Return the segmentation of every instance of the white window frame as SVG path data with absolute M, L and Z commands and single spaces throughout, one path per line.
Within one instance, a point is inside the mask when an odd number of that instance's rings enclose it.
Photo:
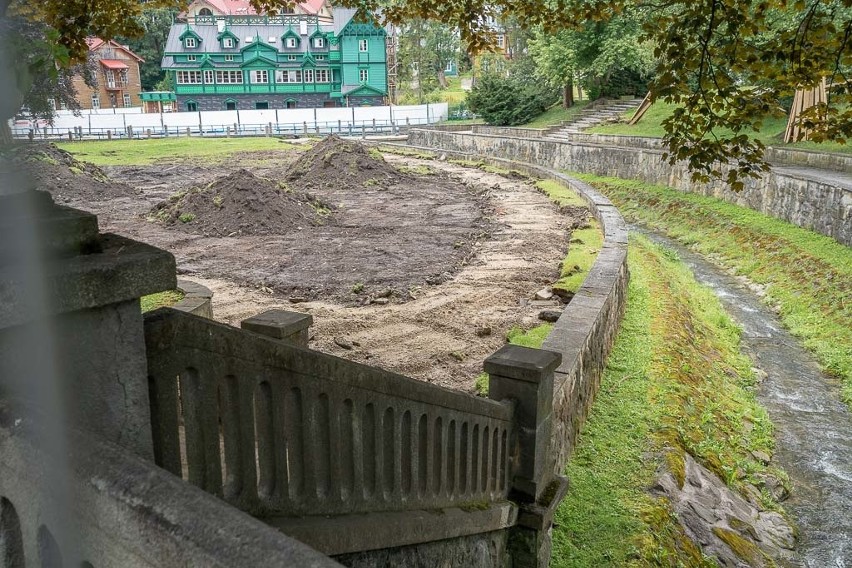
M 448 62 L 445 67 L 445 72 L 452 72 L 453 70 L 453 62 Z
M 497 34 L 497 47 L 501 49 L 505 49 L 505 37 L 503 34 L 499 34 L 498 36 Z
M 291 36 L 286 38 L 285 43 L 286 48 L 292 49 L 298 47 L 298 42 L 297 38 Z
M 321 37 L 314 37 L 312 40 L 312 44 L 315 49 L 321 49 L 325 48 L 325 38 Z
M 369 80 L 369 70 L 367 69 L 359 69 L 359 82 L 362 83 L 367 83 Z
M 303 73 L 303 79 L 304 83 L 308 84 L 310 83 L 314 83 L 314 80 L 315 74 L 313 69 L 305 69 Z
M 195 48 L 197 47 L 197 43 L 195 38 L 191 37 L 187 37 L 186 39 L 185 37 L 184 44 L 185 48 L 190 49 Z
M 202 76 L 201 71 L 177 71 L 176 76 L 176 84 L 202 84 Z
M 215 72 L 212 70 L 204 70 L 203 73 L 203 82 L 206 84 L 215 84 Z
M 131 95 L 128 93 L 124 93 L 123 96 L 123 103 L 125 108 L 128 108 L 132 106 L 132 102 Z
M 193 62 L 197 60 L 197 58 L 195 54 L 188 54 L 187 57 L 187 61 Z
M 362 39 L 360 40 L 359 41 L 359 52 L 368 52 L 369 50 L 369 43 L 367 39 Z
M 331 74 L 330 70 L 326 69 L 316 69 L 315 72 L 315 82 L 320 84 L 324 84 L 331 83 Z
M 302 83 L 303 72 L 300 70 L 276 70 L 276 83 L 285 84 Z
M 227 38 L 223 38 L 223 48 L 228 49 L 230 49 L 234 47 L 234 39 L 229 37 L 225 37 Z
M 237 71 L 227 70 L 225 71 L 216 71 L 216 83 L 221 84 L 243 84 L 244 80 L 243 73 L 242 71 Z
M 268 70 L 250 70 L 250 84 L 269 84 L 269 74 Z
M 95 93 L 96 94 L 92 94 L 91 99 L 92 108 L 95 109 L 101 109 L 99 94 Z
M 225 55 L 225 61 L 228 62 L 233 62 L 234 60 L 234 56 L 232 55 Z
M 288 60 L 291 61 L 296 61 L 298 58 L 298 56 L 294 54 L 290 54 L 289 56 L 288 54 Z

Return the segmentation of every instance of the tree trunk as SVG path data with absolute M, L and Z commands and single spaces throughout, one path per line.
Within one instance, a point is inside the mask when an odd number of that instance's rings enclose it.
M 573 90 L 573 81 L 569 80 L 563 87 L 563 107 L 567 109 L 574 105 Z
M 440 88 L 445 89 L 449 87 L 448 82 L 445 73 L 446 72 L 442 69 L 438 71 L 437 76 L 438 83 Z

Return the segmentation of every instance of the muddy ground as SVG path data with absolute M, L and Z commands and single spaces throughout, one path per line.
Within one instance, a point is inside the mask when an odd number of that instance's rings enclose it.
M 387 164 L 402 171 L 397 181 L 360 185 L 327 184 L 311 188 L 313 197 L 331 205 L 334 221 L 326 224 L 295 226 L 279 234 L 224 237 L 196 234 L 151 220 L 151 210 L 176 193 L 208 184 L 251 163 L 253 175 L 284 180 L 288 166 L 300 155 L 289 152 L 239 156 L 218 164 L 171 163 L 167 165 L 102 168 L 107 176 L 132 188 L 123 193 L 104 192 L 104 197 L 75 199 L 68 190 L 58 200 L 98 213 L 102 230 L 117 233 L 165 248 L 176 255 L 179 273 L 214 290 L 214 317 L 230 324 L 272 307 L 308 312 L 315 316 L 311 348 L 355 360 L 370 363 L 427 381 L 471 392 L 484 358 L 504 344 L 507 331 L 514 326 L 531 327 L 547 303 L 531 300 L 536 292 L 556 280 L 572 229 L 586 221 L 584 213 L 562 213 L 527 180 L 506 177 L 445 162 L 384 155 Z

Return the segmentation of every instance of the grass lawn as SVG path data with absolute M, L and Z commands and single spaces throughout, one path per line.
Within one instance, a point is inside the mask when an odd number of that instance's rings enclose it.
M 89 141 L 58 143 L 58 147 L 71 153 L 78 159 L 102 166 L 148 165 L 166 162 L 178 159 L 182 160 L 195 158 L 207 162 L 222 160 L 235 153 L 278 150 L 283 151 L 296 151 L 307 148 L 307 145 L 297 145 L 271 137 L 211 138 L 202 138 L 196 137 L 175 137 L 146 140 Z
M 752 479 L 766 468 L 751 457 L 749 450 L 772 451 L 771 427 L 764 410 L 755 403 L 750 361 L 739 351 L 739 331 L 723 311 L 713 292 L 699 285 L 673 252 L 653 244 L 643 238 L 631 236 L 629 258 L 631 275 L 625 319 L 607 363 L 598 395 L 565 473 L 571 481 L 570 492 L 556 512 L 552 566 L 561 568 L 619 566 L 713 566 L 684 535 L 666 502 L 652 497 L 646 492 L 663 462 L 677 477 L 682 476 L 684 453 L 688 452 L 733 487 Z M 742 481 L 732 474 L 738 469 L 746 475 Z M 535 336 L 527 343 L 536 347 Z M 751 431 L 744 427 L 745 422 L 753 425 Z
M 170 307 L 180 302 L 184 297 L 184 293 L 179 290 L 172 290 L 153 294 L 147 296 L 143 296 L 140 301 L 141 306 L 141 310 L 143 313 L 163 307 Z
M 567 109 L 563 108 L 560 102 L 548 109 L 541 115 L 530 122 L 520 126 L 527 128 L 546 128 L 558 125 L 563 121 L 573 120 L 585 107 L 590 101 L 579 101 L 573 106 Z
M 627 135 L 662 138 L 665 133 L 661 123 L 672 114 L 675 105 L 658 102 L 651 107 L 637 124 L 632 126 L 626 123 L 632 116 L 634 111 L 629 111 L 623 115 L 624 123 L 602 125 L 591 128 L 587 132 L 600 134 Z M 786 144 L 782 140 L 787 123 L 787 117 L 769 117 L 765 119 L 759 131 L 744 131 L 743 133 L 758 139 L 768 146 L 838 153 L 852 153 L 852 148 L 848 144 L 801 142 Z M 733 133 L 728 130 L 721 130 L 718 135 L 729 135 Z
M 852 407 L 852 249 L 830 238 L 759 213 L 718 200 L 641 182 L 576 174 L 572 174 L 590 183 L 612 200 L 627 219 L 639 222 L 669 235 L 725 267 L 765 288 L 764 301 L 776 308 L 783 323 L 819 360 L 825 371 L 841 380 L 843 400 Z

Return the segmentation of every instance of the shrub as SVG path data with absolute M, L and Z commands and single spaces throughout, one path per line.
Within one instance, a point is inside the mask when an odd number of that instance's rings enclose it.
M 468 96 L 468 101 L 471 110 L 484 119 L 488 124 L 498 126 L 511 126 L 523 124 L 529 122 L 544 112 L 551 103 L 555 101 L 556 96 L 552 89 L 532 81 L 525 81 L 519 78 L 494 75 L 486 75 L 479 80 Z

